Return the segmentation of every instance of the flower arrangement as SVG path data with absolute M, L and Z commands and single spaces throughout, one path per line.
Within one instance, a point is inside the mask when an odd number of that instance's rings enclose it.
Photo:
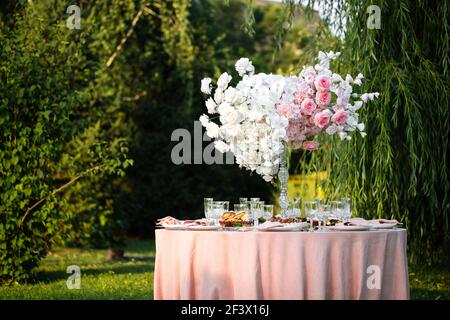
M 284 76 L 261 73 L 256 74 L 251 61 L 247 58 L 242 58 L 237 61 L 235 67 L 241 79 L 234 88 L 230 83 L 232 77 L 226 72 L 221 75 L 217 81 L 217 86 L 212 94 L 211 78 L 202 79 L 201 91 L 210 96 L 205 102 L 209 115 L 217 115 L 220 124 L 215 123 L 208 115 L 204 114 L 199 118 L 208 136 L 214 139 L 215 148 L 222 152 L 230 151 L 234 154 L 238 165 L 259 174 L 268 182 L 277 173 L 284 142 L 292 149 L 316 150 L 320 144 L 314 139 L 320 134 L 337 135 L 343 140 L 351 140 L 350 132 L 357 131 L 364 137 L 364 123 L 360 122 L 358 111 L 364 103 L 379 96 L 378 92 L 358 94 L 353 92 L 353 85 L 361 86 L 364 76 L 360 73 L 354 78 L 348 74 L 344 78 L 330 70 L 330 61 L 336 59 L 340 54 L 331 51 L 327 53 L 319 52 L 318 59 L 319 63 L 314 66 L 305 66 L 298 76 Z

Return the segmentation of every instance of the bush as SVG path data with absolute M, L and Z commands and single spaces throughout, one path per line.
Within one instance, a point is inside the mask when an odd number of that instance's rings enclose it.
M 79 118 L 80 112 L 90 99 L 88 86 L 91 79 L 84 69 L 86 62 L 81 59 L 81 49 L 69 39 L 71 35 L 63 25 L 42 20 L 34 6 L 25 6 L 10 24 L 5 23 L 0 32 L 0 117 L 0 253 L 0 283 L 30 280 L 41 259 L 45 256 L 70 216 L 60 208 L 64 201 L 60 202 L 59 193 L 84 176 L 123 173 L 122 166 L 130 164 L 126 157 L 126 146 L 121 142 L 111 144 L 95 139 L 85 146 L 84 156 L 90 155 L 90 162 L 81 164 L 69 156 L 68 142 L 84 132 L 91 124 L 89 118 Z

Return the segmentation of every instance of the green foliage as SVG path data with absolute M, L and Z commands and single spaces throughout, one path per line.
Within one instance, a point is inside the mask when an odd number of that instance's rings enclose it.
M 369 91 L 379 91 L 382 95 L 378 102 L 368 105 L 363 111 L 363 119 L 367 126 L 367 139 L 355 139 L 353 143 L 340 145 L 336 151 L 339 161 L 334 161 L 331 171 L 336 182 L 341 184 L 342 188 L 353 195 L 358 213 L 369 217 L 374 215 L 395 218 L 405 222 L 409 232 L 410 255 L 413 260 L 444 263 L 450 259 L 450 217 L 448 141 L 450 126 L 450 86 L 448 65 L 450 61 L 448 46 L 450 6 L 446 2 L 424 1 L 359 2 L 347 1 L 348 13 L 345 58 L 353 64 L 345 66 L 354 73 L 363 72 L 369 80 L 365 88 Z M 378 4 L 381 9 L 381 30 L 368 29 L 366 25 L 368 16 L 365 9 L 371 4 Z
M 39 262 L 49 250 L 53 242 L 59 238 L 59 234 L 70 215 L 64 209 L 65 199 L 60 198 L 61 192 L 82 177 L 123 173 L 122 168 L 129 162 L 126 158 L 126 147 L 120 140 L 115 143 L 93 136 L 89 144 L 82 145 L 89 160 L 82 162 L 71 156 L 70 142 L 80 138 L 94 123 L 82 114 L 92 97 L 89 87 L 93 74 L 87 71 L 89 62 L 83 59 L 81 43 L 85 41 L 82 35 L 76 36 L 57 20 L 46 19 L 41 6 L 30 3 L 23 7 L 16 5 L 18 12 L 14 19 L 2 20 L 0 58 L 0 200 L 0 283 L 26 280 L 32 277 Z

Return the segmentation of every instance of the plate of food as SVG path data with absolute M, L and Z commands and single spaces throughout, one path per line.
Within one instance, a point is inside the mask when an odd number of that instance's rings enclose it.
M 248 214 L 244 212 L 240 212 L 238 213 L 230 211 L 231 212 L 227 212 L 223 213 L 222 217 L 219 222 L 220 226 L 224 228 L 233 228 L 252 227 L 253 223 Z

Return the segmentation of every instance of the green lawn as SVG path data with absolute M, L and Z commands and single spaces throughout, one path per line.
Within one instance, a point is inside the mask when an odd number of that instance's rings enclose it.
M 4 286 L 0 287 L 0 299 L 153 299 L 153 275 L 155 252 L 154 241 L 129 241 L 125 254 L 128 260 L 111 262 L 106 260 L 106 250 L 72 249 L 63 248 L 56 250 L 46 258 L 40 269 L 37 283 L 30 285 Z M 410 266 L 411 299 L 450 299 L 450 270 L 429 270 L 415 268 Z M 70 265 L 78 265 L 81 270 L 81 290 L 68 290 L 66 283 L 67 277 L 66 268 Z
M 153 299 L 153 276 L 155 252 L 154 241 L 129 241 L 125 253 L 127 261 L 106 261 L 106 250 L 62 248 L 56 250 L 46 258 L 40 269 L 38 276 L 38 283 L 31 285 L 19 285 L 10 287 L 0 286 L 0 299 Z M 65 273 L 68 265 L 78 265 L 81 270 L 81 286 L 79 290 L 74 289 L 68 290 L 66 282 L 70 274 Z

